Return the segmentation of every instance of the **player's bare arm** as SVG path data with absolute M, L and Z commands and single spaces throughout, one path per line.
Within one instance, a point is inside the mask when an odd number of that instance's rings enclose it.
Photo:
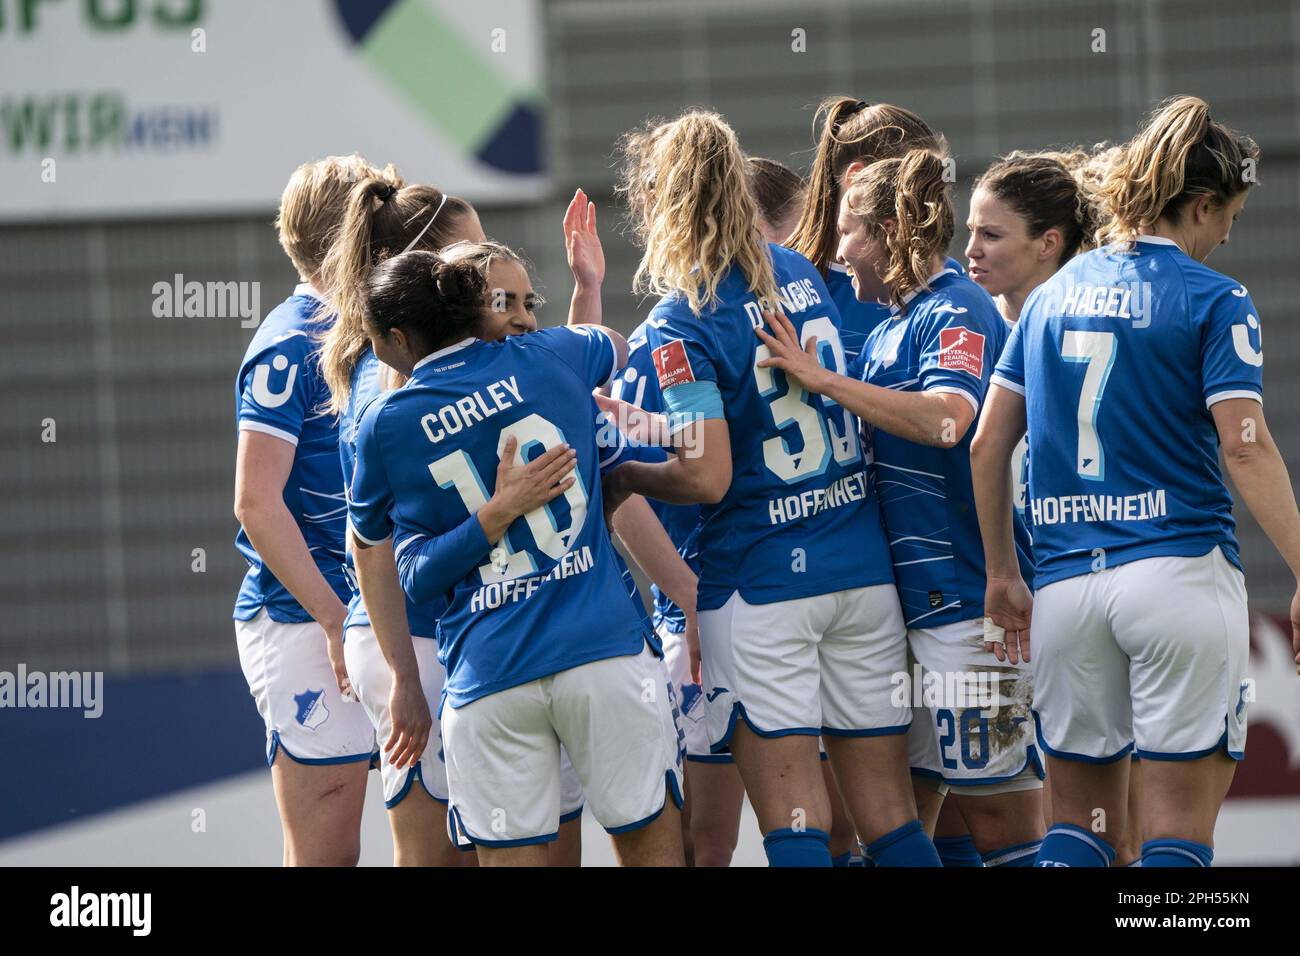
M 985 613 L 995 625 L 1006 630 L 1006 645 L 988 641 L 985 646 L 1000 659 L 1009 659 L 1013 663 L 1030 659 L 1030 627 L 1032 612 L 1032 597 L 1021 575 L 1013 535 L 1010 471 L 1011 455 L 1025 429 L 1025 406 L 1023 396 L 994 384 L 990 388 L 970 451 L 972 478 L 985 557 L 986 579 Z
M 1215 403 L 1211 408 L 1228 472 L 1249 509 L 1296 577 L 1298 586 L 1290 608 L 1297 673 L 1300 674 L 1300 515 L 1287 468 L 1268 428 L 1261 404 L 1251 398 L 1231 398 Z
M 975 418 L 975 409 L 970 401 L 955 393 L 930 391 L 910 392 L 880 387 L 826 369 L 817 360 L 818 339 L 812 336 L 804 347 L 799 345 L 797 332 L 790 320 L 780 313 L 765 313 L 769 331 L 756 327 L 756 334 L 772 354 L 756 363 L 761 367 L 779 368 L 798 380 L 807 391 L 825 395 L 863 420 L 896 436 L 922 444 L 949 449 L 961 442 Z
M 350 690 L 342 649 L 342 630 L 346 609 L 320 571 L 310 553 L 302 532 L 284 501 L 284 491 L 296 454 L 295 446 L 277 437 L 261 432 L 240 430 L 237 455 L 234 512 L 259 555 L 278 580 L 325 631 L 331 665 L 341 692 L 348 696 Z

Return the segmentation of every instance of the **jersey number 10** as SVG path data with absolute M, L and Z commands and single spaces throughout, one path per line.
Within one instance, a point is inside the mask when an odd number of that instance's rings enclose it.
M 500 582 L 539 571 L 538 554 L 556 561 L 569 551 L 585 523 L 589 500 L 580 477 L 562 494 L 569 507 L 569 519 L 564 529 L 559 528 L 559 516 L 553 506 L 559 499 L 523 515 L 533 541 L 533 547 L 516 550 L 510 541 L 513 530 L 507 532 L 498 546 L 504 551 L 503 557 L 480 566 L 478 570 L 484 584 Z M 487 504 L 489 493 L 474 463 L 464 450 L 458 450 L 430 464 L 429 471 L 440 487 L 457 491 L 470 515 Z M 564 442 L 564 436 L 556 425 L 534 412 L 501 430 L 496 453 L 500 460 L 507 438 L 514 436 L 518 443 L 514 458 L 515 465 L 520 466 Z

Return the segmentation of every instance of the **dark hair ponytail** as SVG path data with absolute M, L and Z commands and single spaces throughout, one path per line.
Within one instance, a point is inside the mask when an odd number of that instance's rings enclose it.
M 487 284 L 478 269 L 468 262 L 448 262 L 439 255 L 428 251 L 411 251 L 387 259 L 373 270 L 366 287 L 366 329 L 372 334 L 385 335 L 395 328 L 400 328 L 431 351 L 469 336 L 480 319 Z

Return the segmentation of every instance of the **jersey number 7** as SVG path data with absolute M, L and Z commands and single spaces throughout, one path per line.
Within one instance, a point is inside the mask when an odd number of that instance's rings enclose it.
M 1079 431 L 1076 465 L 1078 475 L 1084 479 L 1098 481 L 1103 480 L 1105 475 L 1104 452 L 1096 426 L 1103 394 L 1116 357 L 1116 336 L 1111 332 L 1067 330 L 1063 334 L 1062 357 L 1065 361 L 1086 363 L 1077 413 Z

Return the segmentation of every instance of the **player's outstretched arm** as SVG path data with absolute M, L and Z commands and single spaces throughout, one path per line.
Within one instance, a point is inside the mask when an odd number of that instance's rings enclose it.
M 591 324 L 600 325 L 603 320 L 600 294 L 605 272 L 604 256 L 597 230 L 596 209 L 583 190 L 578 189 L 566 210 L 563 221 L 567 260 L 575 283 L 567 325 Z
M 314 561 L 301 531 L 284 501 L 284 489 L 294 462 L 296 447 L 284 440 L 262 432 L 240 430 L 237 454 L 234 512 L 258 555 L 279 581 L 326 633 L 329 656 L 341 694 L 351 695 L 342 653 L 342 629 L 346 609 Z
M 863 420 L 900 438 L 933 447 L 950 448 L 961 442 L 976 417 L 972 400 L 952 392 L 906 391 L 884 388 L 824 368 L 817 359 L 818 340 L 813 336 L 805 346 L 800 346 L 796 330 L 785 315 L 766 313 L 769 330 L 756 327 L 755 332 L 771 354 L 757 363 L 761 367 L 778 368 L 799 381 L 806 390 L 830 398 Z
M 693 423 L 677 433 L 678 445 L 675 456 L 663 463 L 629 462 L 616 468 L 608 477 L 611 494 L 621 497 L 639 494 L 672 504 L 712 504 L 722 501 L 731 485 L 732 465 L 729 433 L 726 419 L 708 418 Z
M 1232 398 L 1216 402 L 1211 408 L 1228 472 L 1251 513 L 1284 559 L 1297 581 L 1297 589 L 1291 605 L 1293 644 L 1298 674 L 1300 674 L 1300 515 L 1286 465 L 1268 429 L 1260 403 L 1250 398 Z
M 1030 628 L 1032 612 L 1032 598 L 1020 572 L 1014 541 L 1012 510 L 1010 464 L 1013 451 L 1026 429 L 1025 399 L 1018 393 L 995 384 L 990 387 L 971 447 L 970 460 L 977 513 L 985 555 L 986 590 L 985 615 L 1006 632 L 1006 643 L 986 642 L 986 649 L 995 653 L 999 660 L 1010 659 L 1012 663 L 1030 659 Z

